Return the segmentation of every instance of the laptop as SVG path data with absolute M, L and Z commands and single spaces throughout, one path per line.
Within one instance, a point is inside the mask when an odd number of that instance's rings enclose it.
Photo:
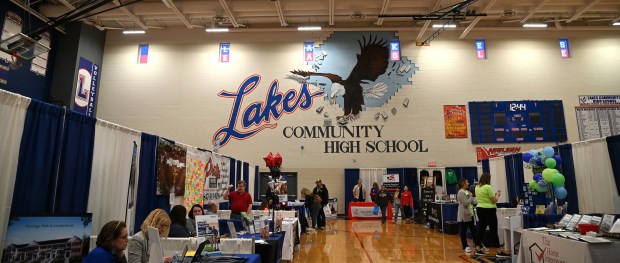
M 180 255 L 180 258 L 178 262 L 186 263 L 185 262 L 185 260 L 188 249 L 188 244 L 185 244 L 183 251 Z

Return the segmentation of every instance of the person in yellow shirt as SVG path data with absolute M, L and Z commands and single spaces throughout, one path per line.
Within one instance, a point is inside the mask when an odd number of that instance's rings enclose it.
M 476 199 L 478 204 L 476 209 L 479 221 L 478 234 L 478 240 L 485 240 L 484 235 L 488 226 L 490 231 L 490 235 L 491 244 L 486 244 L 490 247 L 496 247 L 496 258 L 508 258 L 511 256 L 504 252 L 499 242 L 498 233 L 497 217 L 496 212 L 497 208 L 496 203 L 498 202 L 500 195 L 500 191 L 496 192 L 490 184 L 491 175 L 486 172 L 481 174 L 479 182 L 475 189 Z M 487 255 L 481 250 L 476 250 L 475 255 Z

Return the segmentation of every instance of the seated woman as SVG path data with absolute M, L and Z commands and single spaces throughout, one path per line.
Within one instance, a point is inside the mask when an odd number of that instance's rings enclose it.
M 188 214 L 188 218 L 186 220 L 186 227 L 188 231 L 189 229 L 190 235 L 190 236 L 194 237 L 197 235 L 196 230 L 196 225 L 195 216 L 203 215 L 204 211 L 201 205 L 199 204 L 194 204 Z
M 128 263 L 149 263 L 150 252 L 148 231 L 148 227 L 154 227 L 158 229 L 160 237 L 167 237 L 171 221 L 166 211 L 159 209 L 155 209 L 146 218 L 141 226 L 141 231 L 135 234 L 129 242 L 128 247 Z M 164 263 L 172 263 L 172 258 L 170 257 L 164 257 Z
M 110 221 L 103 226 L 97 238 L 96 245 L 98 246 L 90 252 L 87 257 L 83 259 L 82 263 L 126 263 L 127 261 L 124 254 L 124 250 L 127 248 L 128 242 L 128 231 L 126 225 L 123 221 Z
M 170 228 L 168 236 L 171 237 L 190 237 L 191 235 L 190 231 L 186 228 L 186 210 L 184 206 L 180 205 L 175 205 L 170 213 L 170 217 L 171 221 Z

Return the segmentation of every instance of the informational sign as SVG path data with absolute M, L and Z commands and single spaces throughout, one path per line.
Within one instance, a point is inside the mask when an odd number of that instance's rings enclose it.
M 579 105 L 582 106 L 620 106 L 620 95 L 587 95 L 583 96 L 579 96 Z
M 427 221 L 429 222 L 436 227 L 442 228 L 442 205 L 437 203 L 430 203 L 428 204 L 427 205 L 427 211 L 426 215 L 427 217 Z
M 314 61 L 314 42 L 304 42 L 304 61 L 306 62 L 310 62 Z
M 562 58 L 570 58 L 569 41 L 568 39 L 560 39 L 559 42 L 560 49 Z
M 399 179 L 399 174 L 384 174 L 382 177 L 383 180 L 382 183 L 390 193 L 394 193 L 396 189 L 396 188 L 400 186 Z
M 563 104 L 561 100 L 551 100 L 547 101 L 503 101 L 481 102 L 469 102 L 472 144 L 490 143 L 541 142 L 563 142 L 567 140 L 567 133 L 565 124 Z
M 421 191 L 422 211 L 424 211 L 424 213 L 427 213 L 427 208 L 428 204 L 435 201 L 435 188 L 422 188 Z
M 397 61 L 401 59 L 400 51 L 401 49 L 399 40 L 391 40 L 390 43 L 390 60 L 393 61 Z
M 444 105 L 444 114 L 445 136 L 447 138 L 467 138 L 467 126 L 466 105 Z
M 139 45 L 138 60 L 138 64 L 147 64 L 148 60 L 149 46 L 148 44 L 141 44 Z
M 94 116 L 94 112 L 96 105 L 96 98 L 99 76 L 99 65 L 96 64 L 80 56 L 80 62 L 77 77 L 75 95 L 73 110 L 88 116 Z
M 501 156 L 519 153 L 521 151 L 521 147 L 493 147 L 489 148 L 483 147 L 476 147 L 477 161 L 487 160 L 488 159 Z
M 231 46 L 230 43 L 221 43 L 220 46 L 220 62 L 223 63 L 228 63 L 230 60 L 230 50 Z
M 585 140 L 601 138 L 620 134 L 620 106 L 616 107 L 594 107 L 591 106 L 587 107 L 576 107 L 576 117 L 580 140 Z
M 476 54 L 476 58 L 480 60 L 482 60 L 486 59 L 486 45 L 485 40 L 481 39 L 479 39 L 475 41 Z

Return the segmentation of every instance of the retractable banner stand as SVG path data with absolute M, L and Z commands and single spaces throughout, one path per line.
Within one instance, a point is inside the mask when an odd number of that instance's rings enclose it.
M 219 203 L 224 202 L 223 195 L 224 192 L 230 183 L 230 171 L 231 159 L 216 153 L 212 153 L 208 156 L 205 170 L 204 193 L 204 200 L 213 200 Z

